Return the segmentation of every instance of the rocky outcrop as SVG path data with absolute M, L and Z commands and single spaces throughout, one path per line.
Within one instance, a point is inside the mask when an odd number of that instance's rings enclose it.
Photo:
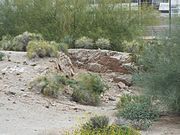
M 129 53 L 125 53 L 113 51 L 105 50 L 97 50 L 79 49 L 69 49 L 69 56 L 71 59 L 73 64 L 80 68 L 84 68 L 90 71 L 95 72 L 103 73 L 108 72 L 118 72 L 122 73 L 127 74 L 130 72 L 124 65 L 131 64 L 131 57 Z
M 74 75 L 74 68 L 72 63 L 69 57 L 63 53 L 59 53 L 57 59 L 56 58 L 56 63 L 57 67 L 56 68 L 62 72 L 67 76 L 69 77 Z

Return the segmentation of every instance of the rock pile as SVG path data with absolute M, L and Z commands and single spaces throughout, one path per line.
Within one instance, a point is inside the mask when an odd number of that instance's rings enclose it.
M 131 65 L 131 57 L 129 53 L 125 53 L 113 51 L 105 50 L 97 50 L 79 49 L 69 49 L 69 56 L 71 59 L 73 64 L 80 68 L 83 68 L 93 72 L 103 73 L 110 72 L 119 72 L 124 74 L 128 74 L 130 71 L 123 65 Z

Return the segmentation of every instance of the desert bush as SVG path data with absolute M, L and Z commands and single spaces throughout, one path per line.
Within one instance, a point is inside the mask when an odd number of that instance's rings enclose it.
M 110 40 L 108 39 L 103 38 L 99 38 L 95 43 L 96 47 L 102 49 L 111 49 L 111 47 Z
M 82 89 L 79 88 L 81 87 L 75 87 L 77 88 L 73 89 L 73 92 L 72 97 L 73 101 L 80 103 L 84 105 L 89 105 L 96 106 L 100 104 L 100 98 L 98 94 L 96 93 L 91 92 L 93 91 L 89 91 Z
M 88 129 L 92 130 L 95 129 L 99 129 L 97 128 L 102 129 L 108 127 L 109 122 L 109 118 L 106 116 L 93 116 L 95 117 L 91 117 L 89 121 L 83 125 L 83 129 Z
M 82 104 L 91 105 L 98 105 L 100 102 L 100 97 L 101 93 L 103 93 L 107 88 L 107 87 L 102 80 L 103 79 L 99 76 L 95 74 L 89 73 L 85 74 L 82 74 L 78 75 L 77 80 L 76 78 L 77 84 L 73 86 L 74 88 L 72 96 L 73 100 Z
M 5 50 L 11 50 L 12 46 L 12 40 L 13 38 L 9 35 L 5 36 L 2 36 L 2 40 L 0 42 L 0 49 Z
M 104 128 L 92 129 L 83 129 L 83 128 L 79 130 L 75 130 L 73 134 L 74 135 L 140 135 L 140 133 L 134 129 L 130 127 L 123 127 L 115 125 L 112 125 Z
M 139 129 L 146 129 L 151 125 L 152 121 L 156 120 L 159 116 L 159 113 L 157 108 L 153 103 L 151 99 L 151 98 L 143 96 L 139 96 L 123 95 L 120 99 L 119 104 L 118 102 L 117 106 L 119 112 L 118 113 L 118 117 L 121 117 L 131 121 L 128 123 L 131 123 L 133 127 L 135 127 Z
M 61 42 L 62 43 L 59 43 L 58 49 L 60 50 L 58 51 L 65 52 L 63 53 L 68 54 L 68 49 L 69 45 L 65 43 Z
M 66 84 L 66 79 L 67 81 L 66 77 L 65 77 L 61 75 L 54 74 L 50 74 L 50 75 L 43 76 L 36 79 L 30 83 L 31 89 L 41 93 L 46 96 L 53 97 L 53 98 L 57 98 L 58 96 L 59 95 L 63 93 L 64 87 Z
M 75 41 L 75 48 L 80 48 L 93 49 L 94 47 L 94 45 L 93 40 L 87 37 L 81 37 L 81 38 Z
M 40 57 L 40 58 L 45 57 L 53 57 L 57 56 L 58 52 L 58 48 L 54 43 L 45 41 L 32 41 L 28 43 L 27 50 L 27 55 L 31 60 L 31 58 Z
M 2 37 L 1 45 L 0 45 L 3 50 L 16 51 L 26 51 L 26 48 L 29 42 L 35 40 L 43 40 L 42 36 L 39 34 L 32 33 L 26 32 L 24 32 L 24 33 L 13 38 L 10 36 L 6 36 Z
M 2 61 L 4 56 L 5 56 L 5 54 L 1 52 L 0 53 L 0 61 Z
M 180 90 L 179 92 L 180 84 L 180 55 L 180 50 L 179 29 L 177 29 L 177 32 L 172 31 L 172 33 L 171 38 L 163 38 L 163 39 L 160 43 L 156 42 L 155 43 L 150 45 L 146 45 L 145 49 L 138 61 L 138 64 L 142 67 L 141 71 L 138 72 L 134 74 L 134 80 L 136 84 L 144 89 L 145 94 L 152 95 L 158 98 L 169 106 L 170 111 L 180 112 Z
M 4 35 L 10 34 L 11 36 L 15 36 L 25 31 L 30 31 L 36 33 L 41 33 L 46 40 L 59 42 L 68 35 L 74 39 L 78 39 L 83 36 L 96 40 L 100 37 L 103 37 L 110 40 L 112 44 L 112 49 L 117 50 L 121 50 L 121 43 L 125 40 L 130 41 L 141 35 L 142 35 L 144 27 L 148 25 L 152 26 L 154 23 L 158 15 L 152 7 L 148 6 L 139 8 L 139 11 L 135 10 L 129 10 L 122 8 L 120 1 L 118 4 L 116 0 L 102 0 L 98 2 L 98 6 L 90 5 L 89 1 L 81 0 L 73 0 L 69 1 L 65 0 L 26 0 L 22 1 L 12 0 L 7 0 L 0 3 L 0 38 Z
M 135 40 L 134 40 L 130 42 L 126 41 L 123 41 L 122 45 L 123 47 L 123 51 L 130 53 L 136 54 L 140 54 L 141 51 L 143 51 L 143 44 L 140 43 Z

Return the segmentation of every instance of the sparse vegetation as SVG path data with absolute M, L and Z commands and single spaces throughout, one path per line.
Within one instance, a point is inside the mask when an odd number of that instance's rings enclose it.
M 27 50 L 27 56 L 31 59 L 37 57 L 43 58 L 44 57 L 56 57 L 58 53 L 58 48 L 55 44 L 54 46 L 54 41 L 53 43 L 45 41 L 32 41 L 28 43 Z

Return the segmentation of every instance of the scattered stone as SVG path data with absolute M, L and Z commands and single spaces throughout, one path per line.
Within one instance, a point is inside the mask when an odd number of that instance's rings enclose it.
M 48 105 L 44 106 L 48 109 L 50 108 Z
M 13 103 L 14 104 L 16 104 L 15 100 Z
M 117 84 L 120 89 L 125 89 L 127 86 L 122 82 L 120 82 Z
M 37 63 L 30 63 L 30 66 L 34 66 L 33 67 L 37 65 Z
M 28 65 L 27 61 L 23 61 L 23 65 Z
M 16 95 L 16 93 L 11 91 L 9 91 L 4 94 L 8 95 Z
M 25 89 L 21 88 L 20 92 L 21 91 L 23 91 L 24 93 Z
M 116 98 L 114 97 L 109 97 L 109 100 L 112 101 L 116 101 Z

